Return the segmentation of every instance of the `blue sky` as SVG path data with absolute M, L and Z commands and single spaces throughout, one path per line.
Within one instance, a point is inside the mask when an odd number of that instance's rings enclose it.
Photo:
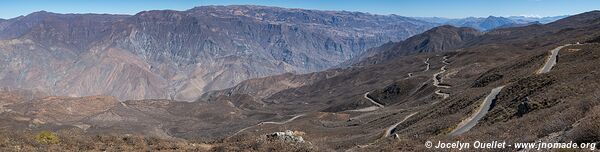
M 51 1 L 47 0 L 2 0 L 0 3 L 0 18 L 6 19 L 28 14 L 33 12 L 42 10 L 59 13 L 99 13 L 122 14 L 133 14 L 145 10 L 169 9 L 176 10 L 184 10 L 189 9 L 195 6 L 208 5 L 234 5 L 247 4 L 311 9 L 326 10 L 342 10 L 367 12 L 377 14 L 395 14 L 405 16 L 431 16 L 457 18 L 471 16 L 481 17 L 490 15 L 499 16 L 512 16 L 516 15 L 543 16 L 570 15 L 600 9 L 600 0 L 159 0 L 55 0 Z

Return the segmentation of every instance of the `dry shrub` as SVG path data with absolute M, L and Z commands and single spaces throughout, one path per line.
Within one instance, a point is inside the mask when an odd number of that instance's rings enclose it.
M 226 142 L 212 149 L 212 151 L 222 152 L 237 151 L 235 152 L 246 151 L 272 151 L 279 152 L 277 151 L 288 152 L 306 152 L 319 151 L 309 142 L 298 143 L 296 142 L 289 142 L 278 140 L 265 140 L 267 139 L 262 137 L 258 138 L 251 136 L 246 137 L 242 137 L 238 139 L 233 142 Z
M 54 133 L 49 131 L 41 131 L 41 132 L 37 134 L 34 138 L 38 143 L 43 144 L 56 144 L 60 142 L 60 140 L 58 136 Z
M 133 136 L 110 135 L 88 135 L 80 131 L 72 130 L 59 130 L 55 132 L 45 131 L 37 133 L 26 131 L 17 131 L 9 132 L 0 130 L 0 152 L 21 151 L 202 151 L 207 149 L 198 145 L 201 145 L 181 140 L 170 140 L 151 137 L 147 137 L 132 135 Z
M 579 125 L 575 125 L 571 132 L 567 135 L 567 139 L 569 139 L 575 142 L 581 143 L 584 142 L 596 142 L 600 141 L 600 107 L 596 105 L 589 113 L 585 118 L 581 119 L 580 123 Z

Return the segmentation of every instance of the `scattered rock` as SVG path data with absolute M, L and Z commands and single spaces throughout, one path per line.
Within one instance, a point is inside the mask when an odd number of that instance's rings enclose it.
M 282 140 L 288 142 L 297 142 L 302 143 L 304 142 L 303 137 L 299 136 L 303 134 L 304 133 L 300 132 L 287 130 L 284 132 L 276 132 L 266 135 L 267 139 L 274 140 Z

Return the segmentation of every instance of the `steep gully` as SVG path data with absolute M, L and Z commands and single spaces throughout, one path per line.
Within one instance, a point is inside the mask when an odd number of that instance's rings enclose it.
M 477 110 L 473 115 L 459 123 L 456 128 L 449 133 L 449 136 L 457 136 L 462 134 L 468 131 L 476 125 L 481 118 L 483 118 L 490 109 L 491 104 L 496 98 L 504 86 L 505 85 L 498 87 L 494 88 L 481 104 Z M 560 50 L 565 47 L 573 44 L 565 44 L 567 45 L 560 46 L 556 48 L 549 51 L 551 55 L 547 59 L 542 67 L 538 70 L 537 70 L 536 74 L 541 74 L 549 72 L 552 68 L 557 62 L 557 56 Z

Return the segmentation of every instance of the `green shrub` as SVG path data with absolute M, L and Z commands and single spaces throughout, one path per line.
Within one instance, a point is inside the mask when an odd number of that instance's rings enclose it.
M 43 131 L 39 133 L 33 138 L 39 143 L 44 144 L 55 144 L 59 143 L 59 138 L 55 133 L 48 131 Z

